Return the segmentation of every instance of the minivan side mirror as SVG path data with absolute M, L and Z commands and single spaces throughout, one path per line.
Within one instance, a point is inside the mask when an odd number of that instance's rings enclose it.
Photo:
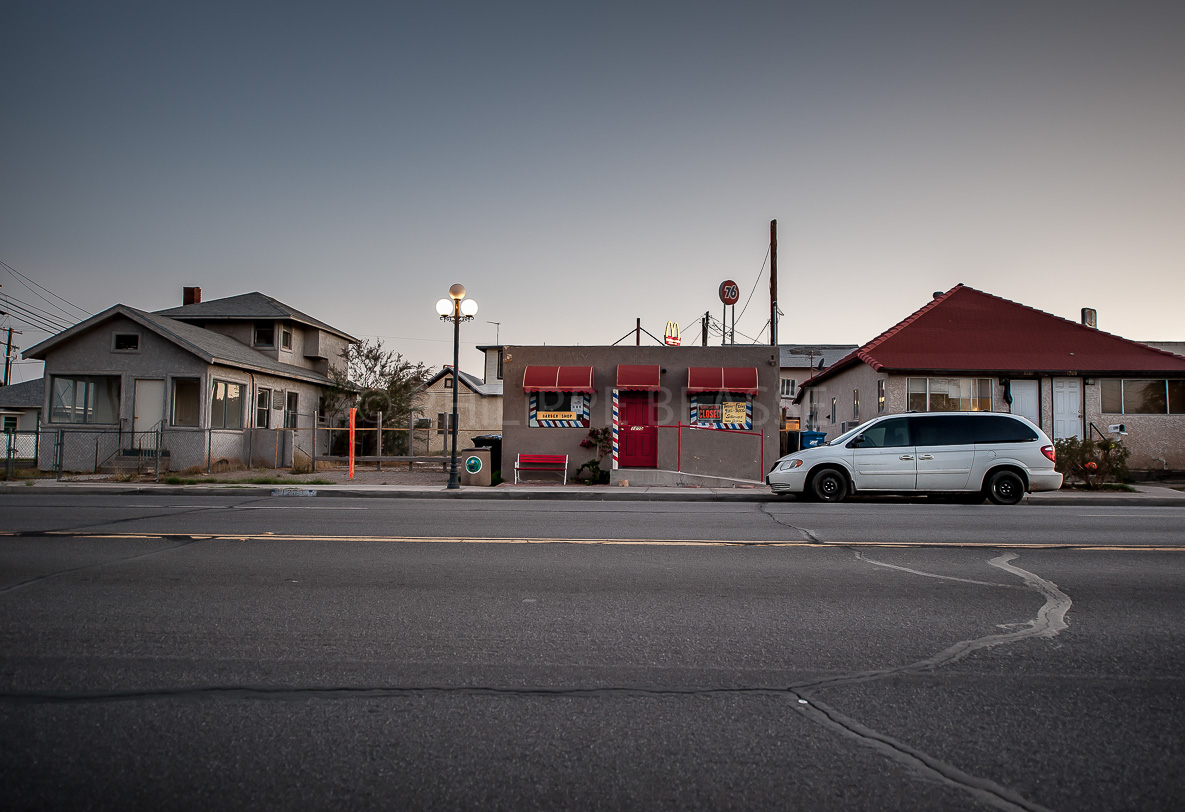
M 852 448 L 857 448 L 861 447 L 865 439 L 863 434 L 859 434 L 850 441 L 847 445 L 847 447 Z

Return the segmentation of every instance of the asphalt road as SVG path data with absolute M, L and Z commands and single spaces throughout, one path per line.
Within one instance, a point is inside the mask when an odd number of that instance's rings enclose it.
M 537 503 L 10 494 L 0 500 L 0 807 L 19 809 L 914 809 L 1178 809 L 1185 794 L 1185 521 L 1183 509 L 899 504 Z

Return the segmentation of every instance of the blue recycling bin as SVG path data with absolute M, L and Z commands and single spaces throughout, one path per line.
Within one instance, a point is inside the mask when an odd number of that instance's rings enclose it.
M 808 431 L 800 431 L 801 443 L 801 448 L 808 448 L 818 446 L 823 444 L 826 436 L 826 432 Z

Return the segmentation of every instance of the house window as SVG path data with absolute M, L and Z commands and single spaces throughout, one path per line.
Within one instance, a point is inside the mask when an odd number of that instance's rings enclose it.
M 781 387 L 780 396 L 784 398 L 791 398 L 795 396 L 796 388 L 796 380 L 792 379 L 781 379 Z
M 292 350 L 292 330 L 286 326 L 283 326 L 281 332 L 281 347 L 285 350 Z
M 912 411 L 948 412 L 959 411 L 992 411 L 992 380 L 985 378 L 908 378 L 908 408 Z
M 833 397 L 831 400 L 830 419 L 831 424 L 835 424 L 837 420 L 837 398 Z
M 199 427 L 200 380 L 196 379 L 172 379 L 172 386 L 170 420 L 171 425 L 175 427 Z
M 133 333 L 115 333 L 113 337 L 113 350 L 117 352 L 139 352 L 139 334 Z
M 451 431 L 451 413 L 446 413 L 442 412 L 437 414 L 437 435 L 443 435 Z
M 884 379 L 877 380 L 877 410 L 878 414 L 884 413 L 886 405 L 886 383 Z
M 1104 379 L 1100 381 L 1103 413 L 1122 414 L 1185 414 L 1185 380 L 1145 379 Z
M 298 392 L 286 392 L 286 406 L 284 414 L 284 428 L 296 429 L 298 409 Z
M 242 384 L 219 381 L 215 381 L 213 386 L 210 427 L 216 429 L 242 429 Z
M 497 356 L 497 379 L 503 379 L 503 371 L 504 353 L 503 349 L 499 349 Z
M 62 423 L 112 424 L 118 422 L 121 387 L 121 376 L 53 376 L 51 392 L 51 423 Z
M 451 375 L 447 375 L 443 380 L 444 388 L 449 389 L 453 388 L 453 379 Z
M 752 410 L 751 399 L 747 394 L 721 391 L 696 393 L 691 396 L 691 425 L 708 428 L 748 430 L 752 428 Z
M 852 420 L 857 422 L 860 418 L 860 398 L 859 389 L 853 390 Z
M 3 419 L 2 431 L 6 433 L 16 432 L 17 428 L 17 424 L 18 418 L 14 416 L 4 416 Z
M 273 347 L 275 342 L 275 326 L 273 322 L 256 322 L 254 326 L 253 345 L 260 347 Z
M 261 389 L 257 391 L 256 402 L 256 428 L 266 429 L 270 428 L 271 394 L 271 390 L 267 389 Z

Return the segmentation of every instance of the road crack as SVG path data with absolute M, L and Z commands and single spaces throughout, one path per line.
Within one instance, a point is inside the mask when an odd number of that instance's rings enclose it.
M 928 658 L 897 667 L 865 671 L 791 685 L 789 690 L 798 700 L 792 707 L 801 715 L 843 736 L 851 738 L 899 763 L 951 787 L 963 791 L 994 808 L 1011 812 L 1048 812 L 1045 808 L 990 780 L 974 776 L 908 745 L 869 728 L 812 697 L 815 692 L 830 688 L 876 681 L 892 677 L 930 672 L 957 662 L 975 652 L 1032 638 L 1052 638 L 1068 627 L 1066 615 L 1072 604 L 1071 599 L 1052 582 L 1010 563 L 1019 556 L 1015 553 L 1004 553 L 990 560 L 989 564 L 1020 578 L 1025 586 L 1042 594 L 1046 600 L 1033 620 L 1012 626 L 1017 630 L 957 642 Z M 969 580 L 909 569 L 869 559 L 858 551 L 853 551 L 859 560 L 911 574 L 988 586 L 1011 588 L 1011 585 Z

